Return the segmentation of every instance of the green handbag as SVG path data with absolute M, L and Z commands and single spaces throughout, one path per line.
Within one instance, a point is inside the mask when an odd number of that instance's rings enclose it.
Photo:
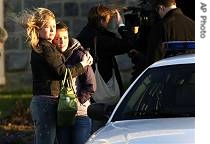
M 72 78 L 70 70 L 67 67 L 64 78 L 62 81 L 62 83 L 59 98 L 57 112 L 57 125 L 60 126 L 64 126 L 73 125 L 75 121 L 75 116 L 77 112 L 77 97 L 73 88 L 72 82 Z M 68 79 L 67 78 L 67 74 L 68 72 L 70 76 L 70 80 Z

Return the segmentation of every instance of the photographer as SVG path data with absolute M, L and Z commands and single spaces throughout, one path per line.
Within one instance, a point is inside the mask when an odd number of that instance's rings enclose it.
M 145 69 L 146 65 L 146 55 L 147 53 L 146 40 L 153 16 L 152 14 L 152 10 L 150 5 L 151 4 L 145 1 L 141 3 L 136 7 L 129 7 L 123 8 L 125 23 L 124 28 L 122 25 L 118 30 L 118 31 L 123 38 L 128 40 L 129 42 L 135 49 L 131 50 L 129 54 L 129 58 L 130 57 L 132 62 L 134 65 L 132 75 L 131 82 Z
M 134 67 L 134 71 L 132 74 L 133 76 L 132 81 L 148 66 L 154 62 L 161 59 L 165 57 L 165 52 L 161 48 L 161 43 L 171 41 L 195 41 L 195 22 L 184 14 L 180 8 L 177 9 L 176 0 L 159 0 L 149 1 L 141 0 L 137 7 L 128 7 L 128 10 L 133 12 L 131 14 L 125 15 L 126 30 L 132 32 L 132 27 L 139 26 L 139 30 L 137 34 L 133 35 L 121 35 L 126 38 L 132 43 L 134 44 L 136 51 L 133 51 L 130 55 L 132 62 L 135 66 Z M 178 4 L 186 11 L 193 10 L 188 6 L 187 8 L 184 1 L 177 0 Z M 187 14 L 192 18 L 193 12 Z M 190 5 L 194 1 L 188 1 Z
M 148 51 L 147 54 L 147 60 L 148 58 L 147 64 L 149 65 L 156 61 L 161 59 L 165 57 L 165 51 L 161 48 L 161 43 L 171 41 L 194 41 L 195 39 L 195 22 L 188 17 L 184 15 L 180 8 L 177 8 L 176 4 L 176 0 L 156 0 L 155 3 L 156 12 L 160 15 L 160 19 L 158 22 L 154 24 L 150 31 L 150 34 L 147 40 Z

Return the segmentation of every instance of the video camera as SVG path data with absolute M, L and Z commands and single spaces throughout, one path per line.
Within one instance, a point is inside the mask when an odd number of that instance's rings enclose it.
M 123 11 L 123 14 L 125 22 L 125 27 L 123 31 L 124 32 L 122 35 L 120 32 L 121 36 L 125 39 L 127 39 L 130 41 L 134 48 L 140 51 L 144 54 L 146 54 L 146 38 L 148 34 L 148 32 L 154 20 L 154 13 L 153 9 L 152 4 L 149 0 L 139 0 L 137 6 L 132 6 L 124 7 L 122 11 Z M 127 33 L 125 34 L 124 30 Z
M 132 6 L 124 8 L 124 12 L 125 24 L 128 29 L 133 30 L 134 34 L 140 34 L 140 30 L 141 31 L 149 25 L 150 25 L 153 18 L 152 4 L 146 0 L 140 0 L 137 6 L 132 7 Z M 132 29 L 135 28 L 137 29 Z
M 139 0 L 139 4 L 138 2 L 137 6 L 130 6 L 123 9 L 124 18 L 125 22 L 125 30 L 127 34 L 122 35 L 125 36 L 122 38 L 128 39 L 132 45 L 139 53 L 137 53 L 134 51 L 133 51 L 129 53 L 129 57 L 131 58 L 131 61 L 134 65 L 134 72 L 132 73 L 133 77 L 132 79 L 136 79 L 135 78 L 145 67 L 146 63 L 147 43 L 146 45 L 147 40 L 147 36 L 149 32 L 151 26 L 155 19 L 154 10 L 152 3 L 148 0 Z

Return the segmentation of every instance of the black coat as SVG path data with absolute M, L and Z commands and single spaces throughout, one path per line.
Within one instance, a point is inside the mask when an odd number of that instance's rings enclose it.
M 94 28 L 89 25 L 86 25 L 82 30 L 78 36 L 77 38 L 80 42 L 83 47 L 87 49 L 88 48 L 90 48 L 90 52 L 93 57 L 96 62 L 96 59 L 98 63 L 98 67 L 99 71 L 105 82 L 109 81 L 112 75 L 112 70 L 114 67 L 116 77 L 120 87 L 121 91 L 121 93 L 123 92 L 123 88 L 121 79 L 118 67 L 114 56 L 126 53 L 131 49 L 131 45 L 125 40 L 118 38 L 117 38 L 115 34 L 103 28 Z M 95 54 L 94 41 L 94 37 L 97 37 L 97 47 L 96 51 L 97 53 L 97 57 Z M 95 71 L 95 68 L 93 64 L 93 68 Z
M 31 56 L 31 63 L 33 82 L 33 95 L 39 95 L 54 96 L 58 96 L 60 91 L 61 84 L 61 80 L 63 79 L 65 72 L 66 68 L 65 63 L 65 59 L 61 54 L 56 48 L 54 45 L 45 40 L 41 40 L 39 43 L 39 48 L 43 51 L 39 53 L 33 50 L 32 49 Z M 74 77 L 84 72 L 84 70 L 83 66 L 79 63 L 73 67 L 70 68 L 72 73 L 73 78 Z
M 170 10 L 158 23 L 157 23 L 151 28 L 150 35 L 149 35 L 147 44 L 148 48 L 147 56 L 148 60 L 148 64 L 150 64 L 154 62 L 163 58 L 165 52 L 161 49 L 160 44 L 164 42 L 173 41 L 194 41 L 195 39 L 195 22 L 186 16 L 182 13 L 181 9 L 178 8 Z

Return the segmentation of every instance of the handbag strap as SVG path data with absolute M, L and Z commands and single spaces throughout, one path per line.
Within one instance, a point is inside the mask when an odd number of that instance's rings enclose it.
M 97 50 L 97 36 L 95 36 L 94 39 L 94 53 L 95 65 L 98 61 Z
M 73 80 L 72 76 L 71 71 L 69 68 L 66 68 L 65 75 L 64 74 L 64 79 L 62 81 L 62 86 L 66 85 L 64 84 L 67 83 L 67 86 L 71 88 L 72 88 L 72 89 L 75 94 L 75 91 L 73 87 L 73 85 L 72 78 Z M 70 79 L 67 78 L 67 74 L 69 74 Z
M 67 74 L 68 70 L 67 69 L 69 68 L 66 68 L 64 78 L 62 81 L 62 86 L 64 86 L 67 79 Z

